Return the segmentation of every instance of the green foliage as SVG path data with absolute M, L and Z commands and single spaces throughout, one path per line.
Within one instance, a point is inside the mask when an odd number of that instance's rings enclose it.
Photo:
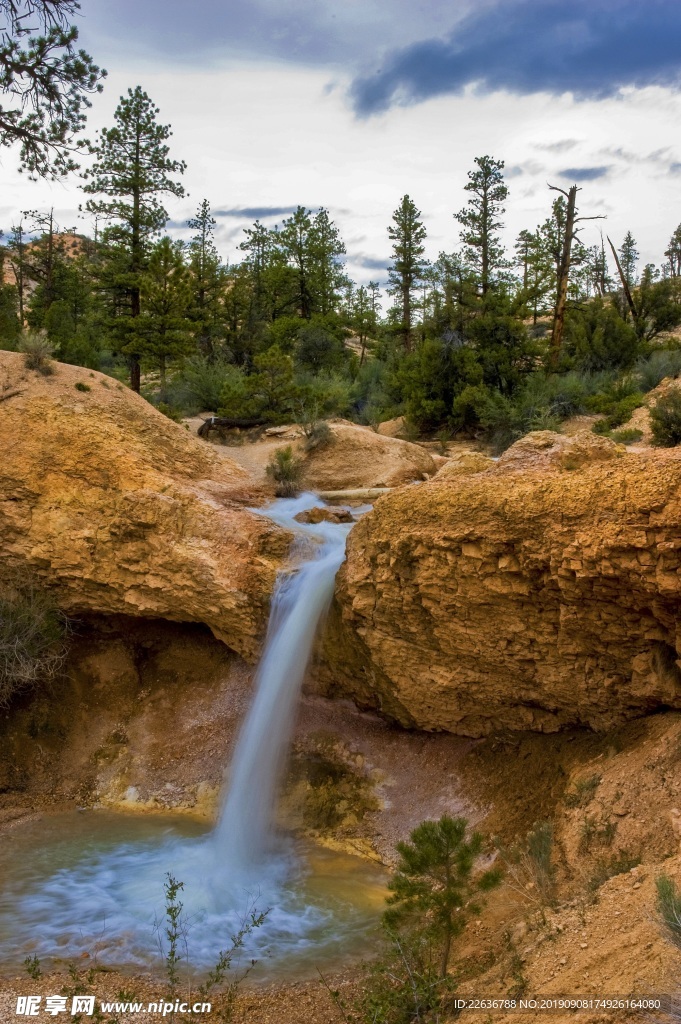
M 604 414 L 604 419 L 594 424 L 594 432 L 606 434 L 629 420 L 634 410 L 643 404 L 643 395 L 638 389 L 636 375 L 630 374 L 615 379 L 610 382 L 601 390 L 589 398 L 587 405 L 591 412 Z
M 681 390 L 671 386 L 665 394 L 660 396 L 650 410 L 650 421 L 654 444 L 663 447 L 673 447 L 681 444 Z
M 323 420 L 309 423 L 305 425 L 304 430 L 305 440 L 303 449 L 307 452 L 318 450 L 328 447 L 333 442 L 333 436 L 329 423 Z
M 184 887 L 184 883 L 177 880 L 168 872 L 164 883 L 165 905 L 165 936 L 167 940 L 167 946 L 164 959 L 170 994 L 174 994 L 179 984 L 179 967 L 182 957 L 180 951 L 180 941 L 182 937 L 182 923 L 181 918 L 183 905 L 178 898 L 179 893 Z
M 54 353 L 54 347 L 43 332 L 28 332 L 21 336 L 18 347 L 25 357 L 25 364 L 28 369 L 34 370 L 45 376 L 51 375 L 54 371 L 52 360 Z
M 42 976 L 42 971 L 39 958 L 35 954 L 32 956 L 26 956 L 23 962 L 27 973 L 30 978 L 35 981 L 39 980 Z
M 500 872 L 495 869 L 486 871 L 474 879 L 473 872 L 476 860 L 482 851 L 483 837 L 475 831 L 466 839 L 467 821 L 462 818 L 452 818 L 445 815 L 437 821 L 425 821 L 410 833 L 410 841 L 397 843 L 396 848 L 400 858 L 395 873 L 389 883 L 391 894 L 387 899 L 388 908 L 384 914 L 384 922 L 391 931 L 415 924 L 426 929 L 442 946 L 441 975 L 446 976 L 453 938 L 460 934 L 470 913 L 480 912 L 477 897 L 500 882 Z
M 494 278 L 505 265 L 504 255 L 499 233 L 503 225 L 501 218 L 504 212 L 504 203 L 508 196 L 508 189 L 504 182 L 503 174 L 504 162 L 496 160 L 487 155 L 475 158 L 476 169 L 468 173 L 468 183 L 464 186 L 470 197 L 466 207 L 454 216 L 462 226 L 461 238 L 465 248 L 464 253 L 466 260 L 475 270 L 479 278 L 483 295 L 487 292 Z
M 631 368 L 641 352 L 641 343 L 633 326 L 622 318 L 613 305 L 597 298 L 577 309 L 568 310 L 565 324 L 565 350 L 578 368 L 591 371 Z
M 5 98 L 0 108 L 0 147 L 20 143 L 20 169 L 28 171 L 31 177 L 58 178 L 77 168 L 73 155 L 78 145 L 74 138 L 84 126 L 91 95 L 102 91 L 101 81 L 106 75 L 83 49 L 77 49 L 78 29 L 68 22 L 79 6 L 71 0 L 0 0 L 0 10 L 4 21 L 0 45 L 0 90 Z
M 506 867 L 506 883 L 531 902 L 543 908 L 553 903 L 555 894 L 555 869 L 552 862 L 554 839 L 553 826 L 550 821 L 536 823 L 522 842 L 508 848 L 498 843 L 498 849 Z
M 103 233 L 103 244 L 100 250 L 99 285 L 109 294 L 112 305 L 109 320 L 111 340 L 116 349 L 131 358 L 131 385 L 139 392 L 139 333 L 134 322 L 141 314 L 142 276 L 148 265 L 149 251 L 153 236 L 162 230 L 169 218 L 159 198 L 165 194 L 181 197 L 185 194 L 182 185 L 174 179 L 186 169 L 183 162 L 170 159 L 167 142 L 171 134 L 170 127 L 157 122 L 158 109 L 140 86 L 123 96 L 114 114 L 114 127 L 101 129 L 96 144 L 89 149 L 96 160 L 85 172 L 83 190 L 88 194 L 105 198 L 87 200 L 86 211 L 110 223 Z
M 643 436 L 643 431 L 636 428 L 624 428 L 626 429 L 614 430 L 610 436 L 615 441 L 627 445 L 635 443 L 641 440 Z
M 389 946 L 385 953 L 365 967 L 359 996 L 350 1002 L 338 991 L 327 988 L 346 1024 L 439 1024 L 446 1024 L 456 1012 L 453 1005 L 457 985 L 451 976 L 442 977 L 440 972 L 437 951 L 432 940 L 424 935 L 406 936 L 389 933 Z
M 589 853 L 594 845 L 611 846 L 617 830 L 617 823 L 607 816 L 598 820 L 593 815 L 585 815 L 580 828 L 579 853 Z
M 426 230 L 421 219 L 421 213 L 409 195 L 404 195 L 399 206 L 393 213 L 393 222 L 388 228 L 388 235 L 393 244 L 392 251 L 392 261 L 388 269 L 389 277 L 389 292 L 396 298 L 397 326 L 405 348 L 410 351 L 412 344 L 412 325 L 415 288 L 423 278 L 426 268 L 424 243 L 426 236 Z
M 294 497 L 299 491 L 299 485 L 302 472 L 302 464 L 295 457 L 291 445 L 275 450 L 272 459 L 266 467 L 266 473 L 275 482 L 275 492 L 278 497 Z
M 588 882 L 588 889 L 592 895 L 609 879 L 618 875 L 628 873 L 640 863 L 640 857 L 631 854 L 623 849 L 619 849 L 616 854 L 598 859 Z
M 18 311 L 17 289 L 13 286 L 1 283 L 2 273 L 2 257 L 0 253 L 0 348 L 7 350 L 15 350 L 21 335 L 21 326 Z
M 189 271 L 184 262 L 182 244 L 164 236 L 151 248 L 147 267 L 140 279 L 141 312 L 130 329 L 129 340 L 138 354 L 160 369 L 162 389 L 165 385 L 167 361 L 191 353 L 194 348 L 191 323 L 186 315 L 193 295 Z
M 657 901 L 657 910 L 661 917 L 668 936 L 675 945 L 681 947 L 681 896 L 678 892 L 676 884 L 669 876 L 662 874 L 656 879 Z
M 566 793 L 564 799 L 565 805 L 569 808 L 584 807 L 592 800 L 601 781 L 600 775 L 594 774 L 593 775 L 580 779 L 576 781 L 572 790 Z
M 681 373 L 681 348 L 671 350 L 655 350 L 648 357 L 637 362 L 634 372 L 641 391 L 645 393 L 655 388 L 664 378 L 677 378 Z
M 236 375 L 241 379 L 242 373 L 224 359 L 212 359 L 198 354 L 184 362 L 179 373 L 170 386 L 174 396 L 174 403 L 189 411 L 216 411 L 220 405 L 222 392 L 228 381 Z
M 79 381 L 74 384 L 75 389 L 83 393 L 91 391 L 91 386 Z
M 60 672 L 68 651 L 68 623 L 49 594 L 34 584 L 12 579 L 0 595 L 0 707 L 6 707 L 14 696 L 23 689 L 54 678 Z

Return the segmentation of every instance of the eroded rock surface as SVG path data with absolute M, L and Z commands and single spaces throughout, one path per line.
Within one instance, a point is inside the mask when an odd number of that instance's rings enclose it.
M 119 614 L 207 624 L 218 638 L 248 659 L 256 656 L 277 567 L 287 548 L 287 534 L 247 510 L 243 504 L 260 500 L 247 473 L 219 450 L 200 441 L 111 378 L 76 367 L 55 364 L 55 374 L 46 377 L 26 369 L 21 354 L 2 352 L 0 356 L 0 449 L 4 454 L 0 467 L 0 572 L 33 572 L 54 591 L 62 608 L 69 613 Z
M 325 645 L 329 689 L 351 694 L 364 706 L 377 707 L 405 725 L 477 736 L 503 728 L 549 731 L 580 723 L 600 730 L 661 707 L 681 707 L 681 675 L 677 661 L 681 643 L 681 451 L 629 453 L 609 440 L 585 433 L 569 438 L 542 431 L 522 439 L 493 466 L 407 488 L 383 497 L 350 535 L 347 561 L 339 576 L 336 607 Z
M 303 483 L 306 488 L 324 491 L 330 490 L 396 486 L 433 475 L 437 469 L 429 452 L 418 445 L 396 438 L 383 436 L 366 427 L 347 422 L 331 422 L 331 436 L 328 442 L 303 455 Z

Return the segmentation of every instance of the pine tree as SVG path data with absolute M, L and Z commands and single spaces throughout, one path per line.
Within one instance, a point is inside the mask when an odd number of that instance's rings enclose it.
M 347 282 L 342 258 L 346 251 L 338 229 L 329 216 L 328 210 L 321 208 L 313 219 L 310 236 L 310 257 L 311 285 L 314 309 L 325 316 L 337 309 L 342 290 Z
M 671 277 L 681 277 L 681 223 L 675 230 L 671 237 L 668 247 L 665 251 L 665 255 L 668 260 L 669 273 Z
M 468 173 L 469 182 L 463 188 L 472 194 L 466 207 L 454 215 L 462 226 L 461 236 L 465 257 L 478 274 L 483 296 L 487 293 L 493 281 L 495 273 L 505 266 L 504 253 L 498 231 L 503 227 L 501 217 L 505 210 L 503 205 L 509 194 L 503 178 L 504 162 L 495 160 L 488 156 L 474 158 L 477 169 Z
M 399 330 L 406 351 L 411 351 L 414 298 L 414 292 L 422 280 L 427 264 L 424 258 L 425 248 L 426 229 L 421 219 L 421 213 L 408 195 L 404 195 L 400 204 L 393 214 L 393 224 L 388 227 L 388 235 L 393 243 L 392 262 L 388 269 L 390 286 L 388 292 L 396 297 L 399 320 Z
M 115 126 L 100 131 L 98 141 L 90 150 L 97 160 L 83 176 L 86 182 L 82 189 L 90 195 L 104 195 L 104 199 L 87 201 L 87 211 L 110 222 L 104 233 L 104 256 L 108 264 L 105 275 L 107 285 L 123 293 L 115 305 L 116 333 L 119 350 L 129 357 L 131 386 L 137 392 L 140 388 L 140 355 L 136 347 L 137 333 L 133 322 L 141 313 L 140 289 L 142 275 L 147 265 L 149 250 L 153 236 L 162 230 L 169 218 L 159 198 L 165 193 L 180 197 L 185 195 L 182 185 L 171 177 L 183 173 L 186 165 L 182 162 L 170 159 L 167 141 L 172 134 L 170 127 L 157 122 L 158 109 L 143 90 L 138 86 L 121 99 L 114 115 Z
M 163 236 L 154 246 L 150 253 L 147 269 L 141 277 L 141 291 L 142 307 L 140 315 L 134 322 L 136 351 L 156 365 L 160 370 L 161 389 L 165 390 L 167 364 L 169 360 L 188 354 L 196 348 L 192 335 L 192 323 L 186 315 L 192 298 L 192 283 L 189 271 L 184 262 L 182 243 Z
M 639 259 L 639 253 L 636 247 L 636 243 L 630 231 L 628 231 L 619 250 L 622 270 L 629 288 L 633 288 L 637 282 L 636 266 Z
M 291 217 L 285 220 L 277 237 L 277 241 L 288 262 L 295 269 L 296 283 L 296 293 L 295 300 L 298 314 L 306 320 L 312 316 L 314 304 L 311 279 L 312 271 L 311 236 L 313 228 L 311 212 L 300 205 Z
M 213 240 L 216 221 L 211 215 L 209 202 L 204 199 L 198 208 L 196 216 L 187 223 L 196 233 L 188 245 L 189 265 L 192 275 L 193 298 L 188 311 L 188 318 L 193 321 L 196 339 L 203 354 L 207 356 L 213 356 L 215 343 L 220 334 L 221 299 L 225 284 L 225 270 Z
M 525 230 L 521 231 L 515 244 L 516 264 L 521 272 L 523 298 L 532 312 L 533 321 L 535 325 L 540 311 L 544 311 L 546 300 L 552 289 L 552 260 L 539 230 L 532 232 Z
M 75 0 L 0 0 L 0 15 L 5 19 L 0 38 L 0 92 L 7 98 L 0 106 L 0 146 L 20 145 L 20 166 L 33 177 L 57 178 L 76 168 L 73 153 L 77 147 L 74 138 L 84 125 L 86 108 L 90 106 L 88 95 L 102 91 L 101 81 L 106 75 L 84 50 L 74 48 L 78 38 L 78 29 L 67 22 L 80 6 Z
M 400 858 L 394 875 L 388 884 L 392 894 L 387 899 L 389 908 L 384 915 L 386 925 L 393 929 L 407 923 L 423 926 L 442 943 L 441 976 L 446 977 L 453 939 L 463 931 L 469 914 L 480 912 L 475 897 L 499 884 L 501 874 L 495 869 L 484 872 L 474 879 L 473 871 L 483 846 L 482 836 L 475 831 L 466 839 L 467 820 L 463 818 L 452 818 L 446 815 L 435 821 L 424 821 L 410 833 L 410 842 L 400 842 L 395 846 Z

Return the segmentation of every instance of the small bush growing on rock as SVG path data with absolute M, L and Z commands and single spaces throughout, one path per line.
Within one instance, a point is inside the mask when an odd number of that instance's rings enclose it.
M 627 445 L 640 441 L 643 436 L 643 431 L 636 428 L 625 428 L 623 429 L 613 431 L 610 435 L 614 441 Z
M 304 448 L 306 452 L 322 449 L 328 446 L 333 441 L 333 435 L 328 422 L 322 420 L 313 422 L 303 426 L 303 430 L 305 437 Z
M 68 623 L 48 594 L 31 584 L 19 586 L 14 584 L 5 594 L 0 595 L 0 707 L 7 706 L 16 693 L 27 687 L 56 676 L 62 667 L 67 653 Z
M 659 350 L 652 353 L 645 359 L 640 360 L 635 367 L 635 372 L 641 388 L 644 392 L 652 390 L 664 379 L 669 377 L 676 378 L 681 374 L 681 350 Z
M 23 335 L 19 343 L 19 350 L 24 354 L 26 367 L 47 376 L 55 372 L 51 361 L 54 354 L 54 347 L 43 332 L 30 332 Z
M 619 849 L 617 853 L 609 858 L 599 858 L 587 885 L 588 892 L 593 896 L 602 885 L 609 879 L 618 875 L 627 873 L 641 862 L 640 857 L 634 855 L 623 849 Z
M 601 780 L 599 775 L 594 774 L 590 776 L 576 781 L 573 790 L 565 795 L 564 799 L 566 806 L 570 808 L 583 807 L 589 803 L 595 794 Z
M 676 883 L 669 876 L 662 874 L 656 879 L 657 899 L 657 908 L 669 937 L 674 944 L 681 947 L 681 896 L 677 890 Z
M 277 450 L 266 468 L 267 475 L 275 482 L 275 492 L 278 497 L 294 497 L 299 491 L 299 485 L 302 468 L 299 460 L 295 458 L 291 445 Z
M 681 390 L 674 388 L 670 388 L 665 395 L 660 397 L 650 411 L 650 420 L 653 437 L 653 443 L 658 446 L 667 447 L 673 447 L 681 444 Z
M 83 393 L 91 391 L 91 387 L 85 383 L 79 381 L 74 384 L 75 389 Z
M 536 823 L 523 842 L 508 848 L 497 843 L 500 855 L 506 867 L 506 881 L 509 886 L 531 902 L 541 907 L 549 906 L 553 903 L 555 888 L 555 871 L 552 861 L 554 839 L 552 822 L 547 821 Z

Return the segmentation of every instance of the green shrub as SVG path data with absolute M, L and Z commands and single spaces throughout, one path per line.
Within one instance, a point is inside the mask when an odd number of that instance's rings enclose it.
M 0 707 L 6 707 L 18 692 L 37 683 L 54 678 L 62 668 L 67 653 L 68 623 L 48 594 L 32 584 L 11 584 L 0 598 Z
M 549 906 L 553 902 L 555 887 L 555 870 L 552 862 L 554 838 L 552 822 L 547 821 L 536 823 L 522 842 L 507 849 L 497 842 L 497 847 L 506 868 L 506 881 L 509 886 L 531 902 L 543 907 Z
M 74 384 L 75 389 L 81 392 L 87 392 L 91 391 L 91 386 L 79 381 Z
M 54 353 L 54 347 L 43 332 L 28 332 L 21 337 L 18 348 L 24 354 L 26 367 L 36 371 L 45 376 L 51 375 L 54 371 L 52 360 Z
M 212 361 L 198 355 L 186 362 L 175 384 L 177 392 L 177 401 L 196 411 L 217 411 L 220 404 L 221 394 L 227 380 L 233 375 L 236 368 L 224 360 L 217 359 Z
M 673 447 L 681 444 L 681 390 L 674 388 L 670 388 L 667 392 L 659 398 L 650 411 L 650 421 L 654 444 L 663 447 Z
M 601 780 L 599 775 L 595 774 L 585 778 L 577 780 L 572 791 L 565 794 L 564 801 L 566 806 L 570 808 L 583 807 L 587 805 L 593 798 Z
M 266 467 L 266 473 L 275 482 L 275 494 L 279 497 L 293 497 L 298 493 L 302 467 L 300 460 L 296 459 L 290 445 L 275 451 L 272 459 Z
M 674 350 L 658 350 L 653 352 L 646 359 L 642 359 L 637 363 L 634 371 L 641 390 L 647 392 L 653 389 L 665 378 L 677 378 L 681 373 L 681 349 Z
M 674 944 L 681 947 L 681 896 L 677 891 L 676 883 L 666 875 L 662 874 L 656 879 L 657 899 L 657 908 L 662 918 L 666 930 L 669 937 Z
M 322 420 L 306 424 L 303 429 L 305 437 L 304 450 L 308 452 L 325 448 L 333 441 L 333 435 L 331 429 L 327 421 Z
M 611 436 L 614 441 L 627 445 L 640 441 L 643 436 L 643 431 L 636 428 L 623 428 L 625 429 L 616 430 L 611 433 Z
M 166 402 L 161 401 L 156 406 L 157 410 L 163 414 L 163 415 L 177 423 L 182 422 L 182 415 L 180 411 Z
M 640 857 L 635 856 L 620 848 L 617 853 L 609 858 L 601 858 L 596 861 L 595 867 L 587 885 L 588 889 L 592 895 L 609 879 L 618 875 L 627 873 L 640 863 Z

